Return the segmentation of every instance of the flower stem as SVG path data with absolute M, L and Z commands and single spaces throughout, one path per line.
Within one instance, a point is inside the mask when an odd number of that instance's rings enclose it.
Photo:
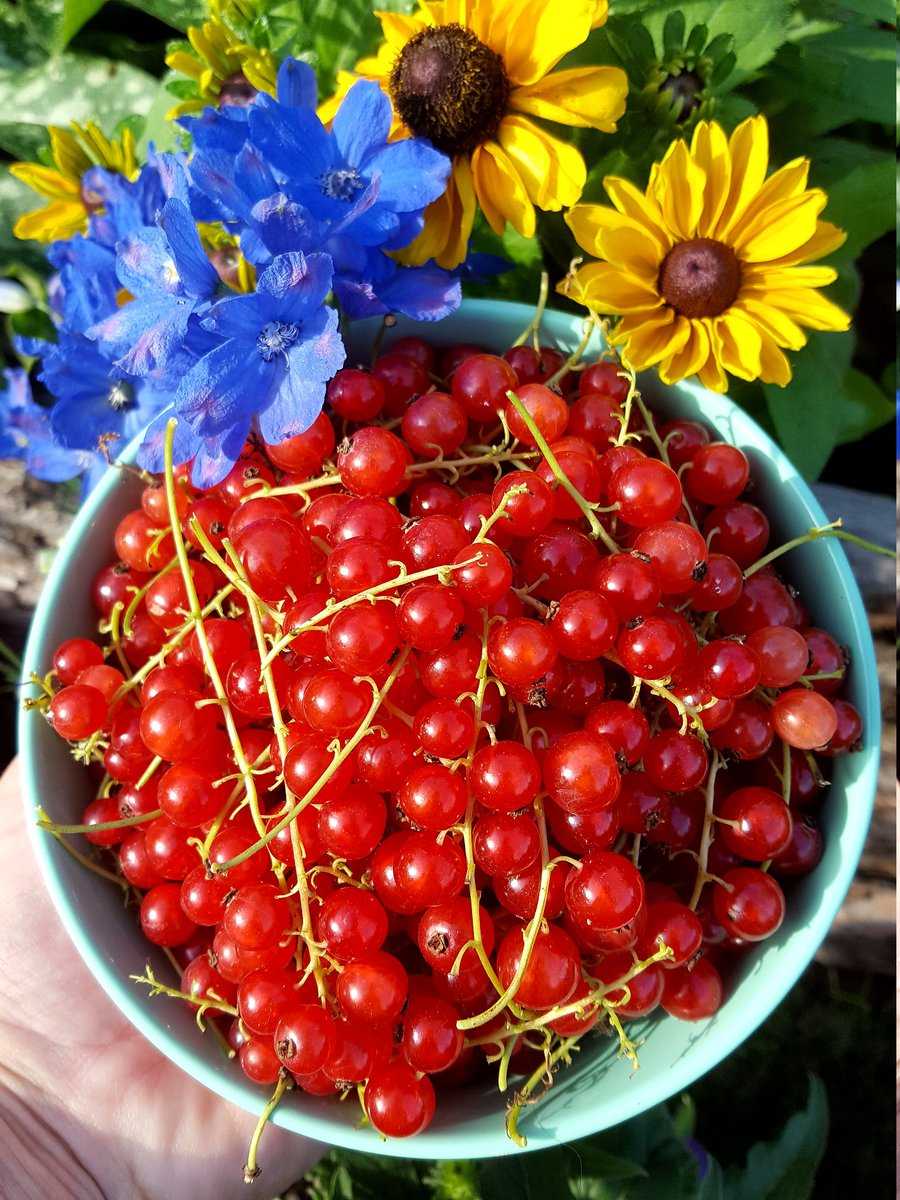
M 62 824 L 56 823 L 46 818 L 38 818 L 37 823 L 38 827 L 53 834 L 83 834 L 128 828 L 154 820 L 162 815 L 162 809 L 155 809 L 149 812 L 139 814 L 130 817 L 92 824 Z

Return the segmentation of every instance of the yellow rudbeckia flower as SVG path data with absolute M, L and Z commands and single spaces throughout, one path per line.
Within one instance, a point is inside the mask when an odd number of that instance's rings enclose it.
M 527 238 L 535 234 L 535 208 L 552 211 L 573 205 L 582 192 L 587 172 L 580 152 L 532 120 L 534 116 L 563 124 L 613 132 L 626 107 L 627 80 L 623 71 L 610 67 L 583 67 L 554 71 L 561 59 L 607 19 L 607 0 L 422 0 L 415 14 L 377 13 L 385 38 L 376 55 L 360 60 L 354 73 L 340 72 L 337 95 L 320 108 L 322 120 L 330 120 L 347 89 L 359 76 L 377 81 L 393 102 L 396 136 L 423 136 L 454 159 L 447 192 L 426 210 L 424 231 L 402 255 L 405 262 L 420 263 L 432 258 L 447 269 L 458 265 L 465 256 L 477 205 L 499 235 L 508 223 Z
M 15 237 L 48 242 L 67 238 L 77 233 L 86 231 L 89 214 L 97 209 L 99 203 L 83 188 L 83 176 L 92 166 L 100 166 L 133 179 L 138 172 L 133 135 L 127 128 L 120 139 L 107 139 L 96 124 L 89 122 L 82 126 L 73 122 L 70 131 L 55 126 L 48 128 L 53 168 L 37 163 L 18 162 L 10 165 L 9 172 L 48 200 L 46 206 L 20 216 L 13 228 Z
M 165 61 L 170 68 L 194 81 L 197 95 L 181 101 L 166 114 L 168 119 L 195 112 L 218 103 L 225 93 L 231 103 L 247 102 L 257 90 L 275 95 L 277 64 L 270 50 L 253 46 L 243 41 L 226 22 L 225 17 L 233 12 L 235 16 L 247 16 L 230 0 L 210 0 L 211 19 L 199 27 L 191 26 L 186 30 L 191 49 L 177 48 L 168 54 Z
M 575 206 L 565 217 L 580 246 L 600 261 L 585 264 L 560 284 L 557 289 L 596 312 L 620 317 L 611 338 L 637 371 L 654 366 L 668 384 L 695 375 L 711 390 L 725 391 L 726 371 L 737 377 L 785 386 L 792 376 L 785 350 L 799 350 L 807 341 L 804 329 L 842 331 L 848 329 L 850 317 L 818 291 L 837 278 L 831 267 L 806 265 L 842 245 L 847 234 L 819 217 L 828 201 L 823 190 L 807 187 L 809 160 L 799 157 L 767 177 L 769 157 L 768 127 L 764 116 L 745 119 L 728 138 L 716 122 L 700 122 L 689 146 L 681 139 L 673 143 L 660 163 L 654 164 L 644 193 L 625 179 L 610 176 L 603 181 L 614 207 L 587 204 Z

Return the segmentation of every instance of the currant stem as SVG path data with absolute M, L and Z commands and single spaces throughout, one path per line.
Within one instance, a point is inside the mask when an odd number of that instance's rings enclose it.
M 553 1053 L 549 1055 L 545 1063 L 538 1067 L 516 1094 L 506 1117 L 506 1131 L 508 1136 L 518 1147 L 527 1146 L 527 1139 L 518 1131 L 518 1121 L 522 1108 L 531 1101 L 531 1094 L 542 1080 L 548 1077 L 552 1078 L 552 1068 L 561 1060 L 568 1061 L 570 1051 L 578 1048 L 577 1044 L 580 1039 L 576 1036 L 564 1039 Z
M 223 874 L 246 860 L 265 847 L 305 809 L 325 786 L 342 762 L 351 755 L 368 731 L 384 696 L 389 692 L 405 663 L 410 649 L 407 645 L 401 650 L 390 675 L 380 690 L 373 684 L 373 699 L 369 709 L 354 734 L 340 750 L 336 752 L 332 761 L 300 801 L 294 805 L 262 836 L 255 843 L 225 863 L 216 865 L 213 869 L 215 874 Z
M 172 535 L 190 610 L 190 623 L 195 630 L 206 673 L 221 704 L 227 732 L 235 762 L 243 780 L 246 794 L 257 829 L 263 830 L 254 776 L 246 757 L 224 685 L 210 647 L 184 541 L 177 509 L 174 476 L 173 452 L 174 436 L 177 420 L 172 417 L 167 423 L 164 443 L 165 487 Z M 282 865 L 271 855 L 273 870 L 277 874 Z
M 574 486 L 562 470 L 555 455 L 525 406 L 514 391 L 509 390 L 507 394 L 508 399 L 526 426 L 542 456 L 559 484 L 568 494 L 581 511 L 588 523 L 593 538 L 602 540 L 610 553 L 618 553 L 619 547 L 605 529 L 588 502 Z
M 50 835 L 56 839 L 66 852 L 88 870 L 121 888 L 126 894 L 130 893 L 130 884 L 124 878 L 109 871 L 101 866 L 88 856 L 79 851 L 68 842 L 65 837 L 54 829 L 43 826 Z M 36 810 L 38 822 L 49 821 L 43 808 L 39 806 Z
M 295 885 L 300 904 L 301 918 L 300 937 L 306 946 L 319 997 L 324 1004 L 327 999 L 327 992 L 311 918 L 308 880 L 305 867 L 304 852 L 296 822 L 290 825 L 291 840 L 297 881 Z M 288 749 L 285 724 L 271 666 L 267 664 L 259 669 L 265 686 L 281 761 L 284 765 Z M 261 663 L 266 650 L 265 637 L 261 620 L 259 603 L 255 599 L 250 606 L 250 615 Z M 230 541 L 226 538 L 223 545 L 243 583 L 249 588 L 243 569 Z M 285 780 L 285 802 L 282 810 L 288 810 L 294 802 L 294 796 Z
M 83 834 L 128 828 L 154 820 L 162 815 L 162 809 L 155 809 L 149 812 L 140 814 L 130 817 L 92 824 L 59 824 L 44 818 L 38 818 L 37 823 L 38 827 L 53 834 Z
M 552 389 L 572 370 L 578 365 L 593 335 L 601 327 L 595 314 L 590 313 L 584 324 L 583 335 L 579 344 L 558 369 L 544 382 L 544 386 Z
M 250 1183 L 259 1175 L 261 1169 L 258 1165 L 257 1158 L 260 1141 L 265 1128 L 273 1113 L 279 1104 L 289 1086 L 289 1077 L 283 1068 L 274 1091 L 262 1111 L 250 1141 L 247 1160 L 243 1172 L 244 1183 Z
M 689 905 L 692 910 L 696 910 L 704 887 L 709 878 L 707 868 L 709 851 L 713 838 L 713 833 L 716 819 L 714 812 L 716 778 L 721 765 L 721 759 L 718 751 L 714 749 L 705 789 L 705 802 L 704 821 L 698 858 L 698 867 L 693 890 Z
M 149 987 L 149 996 L 165 995 L 171 998 L 181 1000 L 203 1011 L 213 1009 L 235 1017 L 239 1016 L 237 1008 L 220 998 L 206 997 L 199 999 L 184 992 L 160 982 L 156 977 L 149 963 L 145 967 L 145 973 L 141 975 L 129 974 L 129 979 L 137 983 L 143 984 Z
M 523 345 L 532 336 L 535 351 L 539 351 L 539 332 L 549 293 L 549 273 L 542 270 L 540 280 L 540 290 L 533 318 L 512 344 L 513 348 Z
M 792 539 L 763 556 L 744 571 L 744 579 L 749 578 L 763 568 L 784 554 L 805 544 L 828 537 L 832 537 L 849 542 L 869 551 L 888 557 L 896 558 L 896 551 L 879 545 L 842 529 L 842 518 L 838 519 L 828 525 L 811 528 L 804 534 Z
M 299 635 L 314 628 L 323 620 L 329 620 L 338 612 L 353 605 L 408 584 L 418 582 L 427 578 L 438 578 L 475 563 L 479 560 L 475 557 L 458 564 L 445 564 L 411 573 L 404 571 L 391 579 L 370 588 L 363 592 L 356 593 L 334 604 L 329 605 L 275 641 L 261 664 L 267 665 Z

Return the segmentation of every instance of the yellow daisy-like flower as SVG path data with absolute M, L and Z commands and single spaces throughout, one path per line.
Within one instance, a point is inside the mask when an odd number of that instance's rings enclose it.
M 37 163 L 18 162 L 9 166 L 10 173 L 47 199 L 48 203 L 41 208 L 22 215 L 13 227 L 15 237 L 48 242 L 63 239 L 87 230 L 88 215 L 99 207 L 99 201 L 83 187 L 83 176 L 92 166 L 101 166 L 134 180 L 138 173 L 133 135 L 127 128 L 120 139 L 107 139 L 96 124 L 89 122 L 83 126 L 72 122 L 71 131 L 53 126 L 48 128 L 53 168 Z
M 359 76 L 377 81 L 393 102 L 396 136 L 422 136 L 453 158 L 453 170 L 445 194 L 426 210 L 424 231 L 402 255 L 405 262 L 420 263 L 432 258 L 447 269 L 458 265 L 465 256 L 477 205 L 499 235 L 508 223 L 527 238 L 535 233 L 535 208 L 554 212 L 577 202 L 587 175 L 580 151 L 550 133 L 531 118 L 613 132 L 626 107 L 627 80 L 623 71 L 610 67 L 582 67 L 553 71 L 562 58 L 606 20 L 608 0 L 422 0 L 415 14 L 378 13 L 385 39 L 375 56 L 360 60 L 354 73 L 340 72 L 337 94 L 320 109 L 322 120 L 329 120 L 349 87 Z
M 665 384 L 696 375 L 710 389 L 721 392 L 726 388 L 726 371 L 739 378 L 786 386 L 792 376 L 785 350 L 799 350 L 807 340 L 803 329 L 846 331 L 850 317 L 817 290 L 835 281 L 836 273 L 831 267 L 805 265 L 830 253 L 844 242 L 847 234 L 819 217 L 828 200 L 823 190 L 807 187 L 809 160 L 799 157 L 767 177 L 769 153 L 767 120 L 758 115 L 742 122 L 728 139 L 717 122 L 701 122 L 695 130 L 690 148 L 682 139 L 673 143 L 660 163 L 654 164 L 644 193 L 623 178 L 607 177 L 603 183 L 614 206 L 578 205 L 565 216 L 580 246 L 602 261 L 587 263 L 560 284 L 558 290 L 599 313 L 620 316 L 611 339 L 637 371 L 654 365 Z
M 188 27 L 187 35 L 191 50 L 180 48 L 173 50 L 166 58 L 167 66 L 194 81 L 197 94 L 179 103 L 166 114 L 168 119 L 199 111 L 227 97 L 231 103 L 248 102 L 258 90 L 274 96 L 276 87 L 277 64 L 270 50 L 253 46 L 243 41 L 226 22 L 225 17 L 235 6 L 227 0 L 210 0 L 211 19 L 199 27 Z

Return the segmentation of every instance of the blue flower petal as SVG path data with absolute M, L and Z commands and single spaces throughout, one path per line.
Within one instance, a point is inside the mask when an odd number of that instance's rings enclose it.
M 165 234 L 160 228 L 147 228 L 142 230 L 140 235 L 128 238 L 119 245 L 117 256 L 117 273 L 122 286 L 136 296 L 149 292 L 166 292 L 173 294 L 178 292 L 180 285 L 177 269 Z
M 360 80 L 352 86 L 340 106 L 333 120 L 332 129 L 338 148 L 346 162 L 357 167 L 363 165 L 368 155 L 386 143 L 391 128 L 391 103 L 378 84 L 365 80 Z
M 194 460 L 192 472 L 192 482 L 196 487 L 207 488 L 216 486 L 227 476 L 241 455 L 250 430 L 250 419 L 243 419 L 220 435 L 206 439 L 201 442 Z
M 462 298 L 460 280 L 449 272 L 430 264 L 419 267 L 400 267 L 390 281 L 378 287 L 378 295 L 390 310 L 420 321 L 435 321 L 443 319 L 458 308 Z
M 280 192 L 256 203 L 252 211 L 252 220 L 257 234 L 269 252 L 275 255 L 293 251 L 306 252 L 319 246 L 326 234 L 320 222 L 316 221 L 307 210 Z
M 287 176 L 297 173 L 301 168 L 304 177 L 318 178 L 334 165 L 337 152 L 333 141 L 314 111 L 301 108 L 283 109 L 275 104 L 265 108 L 253 107 L 249 110 L 250 141 L 259 148 L 273 167 Z
M 396 212 L 407 212 L 422 209 L 444 193 L 450 172 L 450 160 L 427 143 L 416 139 L 405 139 L 387 145 L 369 157 L 365 164 L 366 175 L 380 175 L 380 203 L 388 205 Z
M 220 281 L 203 249 L 195 223 L 183 201 L 172 198 L 167 201 L 160 217 L 159 224 L 168 241 L 184 289 L 188 295 L 198 298 L 209 298 L 215 291 Z
M 117 355 L 116 364 L 129 374 L 143 376 L 164 366 L 185 335 L 194 307 L 187 298 L 163 294 L 138 297 L 92 328 L 90 334 Z
M 273 296 L 279 301 L 278 311 L 279 319 L 288 322 L 300 322 L 322 305 L 332 285 L 333 270 L 332 261 L 328 255 L 316 253 L 305 256 L 301 253 L 289 253 L 276 256 L 258 278 L 257 288 L 258 294 Z
M 201 322 L 203 328 L 224 338 L 234 339 L 248 346 L 255 343 L 259 330 L 266 323 L 277 318 L 278 304 L 274 298 L 253 293 L 223 299 L 214 304 Z
M 308 64 L 289 57 L 283 61 L 278 70 L 276 89 L 278 102 L 289 107 L 299 107 L 314 110 L 317 102 L 317 85 L 315 72 Z
M 221 435 L 239 420 L 247 418 L 268 403 L 279 385 L 284 366 L 281 357 L 269 363 L 247 345 L 231 339 L 203 357 L 183 380 L 175 401 L 176 413 L 190 424 L 196 433 L 205 438 Z

